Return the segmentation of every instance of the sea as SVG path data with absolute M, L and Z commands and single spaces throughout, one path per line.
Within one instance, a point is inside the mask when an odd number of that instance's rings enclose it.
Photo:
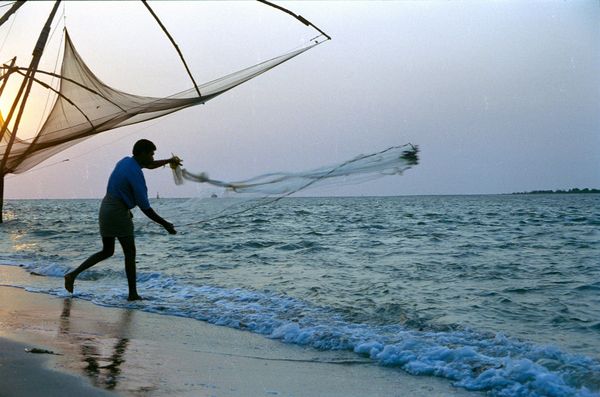
M 178 228 L 178 235 L 171 236 L 135 209 L 134 214 L 137 249 L 138 291 L 145 301 L 129 303 L 122 254 L 117 243 L 115 256 L 82 273 L 75 286 L 75 296 L 103 306 L 122 307 L 189 318 L 259 334 L 271 339 L 324 351 L 337 350 L 350 351 L 377 364 L 415 375 L 447 378 L 454 386 L 495 396 L 600 396 L 600 194 L 528 194 L 520 195 L 288 198 L 263 203 L 232 198 L 154 199 L 151 206 Z M 40 276 L 13 286 L 53 296 L 68 296 L 62 285 L 62 276 L 102 247 L 96 221 L 100 200 L 9 200 L 5 203 L 4 224 L 0 225 L 0 263 L 23 268 Z

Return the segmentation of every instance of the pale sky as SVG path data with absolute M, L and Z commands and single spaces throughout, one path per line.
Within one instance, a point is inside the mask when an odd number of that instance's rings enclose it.
M 311 169 L 408 142 L 421 146 L 421 163 L 401 176 L 387 177 L 367 183 L 305 191 L 304 195 L 480 194 L 578 187 L 600 187 L 600 3 L 596 1 L 378 1 L 284 2 L 280 4 L 311 20 L 334 39 L 211 101 L 164 118 L 103 133 L 57 155 L 26 174 L 6 177 L 6 198 L 75 198 L 102 197 L 115 162 L 129 154 L 136 139 L 147 138 L 158 144 L 156 159 L 178 154 L 191 172 L 202 171 L 219 180 L 238 180 L 269 172 Z M 164 97 L 192 86 L 173 48 L 141 2 L 63 2 L 41 68 L 54 71 L 65 21 L 73 42 L 88 66 L 108 85 L 130 93 Z M 279 11 L 254 2 L 150 2 L 179 45 L 197 81 L 204 82 L 294 49 L 315 35 L 314 31 Z M 17 54 L 19 65 L 28 66 L 37 36 L 53 3 L 27 2 L 0 30 L 0 60 L 5 62 Z M 206 197 L 215 189 L 192 183 L 175 187 L 169 169 L 145 170 L 150 195 L 169 197 Z M 39 123 L 48 94 L 42 89 L 36 91 L 21 137 L 29 137 Z M 7 113 L 5 95 L 0 106 Z

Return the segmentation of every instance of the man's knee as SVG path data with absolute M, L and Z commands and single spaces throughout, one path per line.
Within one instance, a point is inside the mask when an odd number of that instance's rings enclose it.
M 101 254 L 105 260 L 106 259 L 110 257 L 114 254 L 115 242 L 115 241 L 114 237 L 103 237 L 102 241 L 103 245 L 101 253 Z

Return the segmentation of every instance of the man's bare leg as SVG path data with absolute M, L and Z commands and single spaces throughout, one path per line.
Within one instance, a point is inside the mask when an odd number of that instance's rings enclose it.
M 136 279 L 136 266 L 135 262 L 136 252 L 135 241 L 133 236 L 128 236 L 126 237 L 120 237 L 118 238 L 123 250 L 125 258 L 125 267 L 128 283 L 129 291 L 128 300 L 130 301 L 143 299 L 137 294 Z
M 68 292 L 73 293 L 74 282 L 76 278 L 79 274 L 85 270 L 106 259 L 112 256 L 114 252 L 115 241 L 115 237 L 102 237 L 103 249 L 96 253 L 91 256 L 81 264 L 78 268 L 73 271 L 68 273 L 64 275 L 65 283 L 65 288 Z

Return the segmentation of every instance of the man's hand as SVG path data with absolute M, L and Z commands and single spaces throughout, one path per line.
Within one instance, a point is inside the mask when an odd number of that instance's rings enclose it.
M 174 227 L 174 225 L 168 222 L 166 222 L 163 226 L 168 232 L 168 233 L 173 235 L 176 234 L 177 234 L 177 232 Z
M 178 157 L 174 155 L 168 160 L 168 161 L 171 168 L 176 168 L 177 166 L 181 166 L 183 160 Z
M 142 209 L 142 212 L 152 220 L 157 223 L 164 227 L 169 233 L 170 234 L 175 234 L 177 233 L 173 225 L 161 217 L 151 208 L 146 208 L 148 209 Z

